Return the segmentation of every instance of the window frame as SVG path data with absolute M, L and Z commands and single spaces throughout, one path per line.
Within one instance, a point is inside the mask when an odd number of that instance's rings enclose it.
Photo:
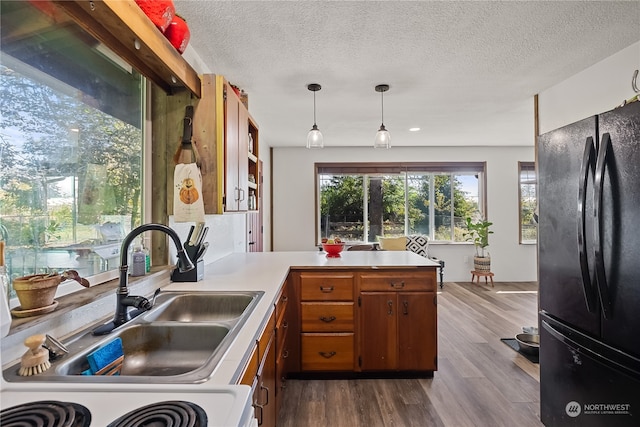
M 534 195 L 536 203 L 536 210 L 537 208 L 537 198 L 538 194 L 537 175 L 537 171 L 535 162 L 527 161 L 518 161 L 518 228 L 518 244 L 525 245 L 537 244 L 537 231 L 535 240 L 523 240 L 523 197 L 522 186 L 528 184 L 534 186 Z M 522 179 L 522 171 L 533 172 L 533 183 L 524 183 Z
M 152 192 L 144 190 L 150 188 L 152 183 L 151 158 L 151 146 L 152 138 L 150 117 L 151 93 L 152 89 L 150 81 L 140 74 L 140 91 L 136 92 L 140 98 L 140 119 L 139 128 L 141 133 L 140 144 L 140 198 L 139 221 L 146 223 L 151 220 Z M 13 68 L 19 64 L 22 72 L 26 76 L 50 87 L 57 87 L 70 88 L 72 92 L 78 90 L 63 81 L 36 69 L 24 62 L 7 54 L 3 54 L 3 65 Z M 109 270 L 99 272 L 89 277 L 92 285 L 96 285 L 116 279 L 120 273 L 117 265 Z M 114 67 L 120 67 L 131 73 L 131 67 L 123 63 L 116 53 L 110 51 L 105 45 L 98 45 L 95 49 L 113 63 Z M 69 282 L 60 285 L 57 290 L 56 297 L 79 291 L 77 284 Z M 145 236 L 145 244 L 150 248 L 150 237 Z M 110 112 L 103 111 L 106 115 Z M 118 265 L 120 260 L 118 255 Z
M 488 214 L 487 201 L 487 164 L 485 160 L 480 162 L 387 162 L 383 163 L 369 162 L 325 162 L 314 163 L 315 198 L 314 217 L 315 217 L 314 240 L 319 246 L 321 237 L 321 225 L 319 215 L 321 205 L 320 196 L 320 174 L 360 174 L 364 175 L 371 174 L 403 174 L 423 172 L 435 174 L 440 173 L 477 174 L 479 179 L 478 194 L 478 205 L 481 216 L 486 218 Z M 456 244 L 464 242 L 448 241 L 437 241 L 443 244 Z M 407 203 L 406 180 L 405 181 L 405 204 Z M 366 202 L 364 209 L 366 214 L 367 209 Z M 451 214 L 453 217 L 453 204 Z M 407 229 L 405 223 L 405 236 Z M 430 190 L 433 192 L 433 185 Z

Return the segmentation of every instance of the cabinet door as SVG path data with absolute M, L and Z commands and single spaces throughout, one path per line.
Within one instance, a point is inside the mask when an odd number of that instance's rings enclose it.
M 436 347 L 436 338 L 435 293 L 423 293 L 401 292 L 397 294 L 398 300 L 398 347 L 398 370 L 436 370 Z
M 238 164 L 237 168 L 238 176 L 238 185 L 240 196 L 238 204 L 238 210 L 243 211 L 248 211 L 248 199 L 249 195 L 248 190 L 248 147 L 249 117 L 249 113 L 242 103 L 238 100 L 237 105 L 238 103 L 238 153 L 237 160 Z M 236 96 L 234 92 L 232 96 Z
M 262 213 L 257 211 L 255 212 L 247 212 L 247 252 L 263 252 L 262 235 Z
M 238 211 L 240 208 L 239 202 L 241 198 L 239 180 L 238 160 L 239 156 L 239 101 L 230 85 L 226 82 L 225 115 L 224 121 L 225 125 L 225 172 L 224 176 L 225 182 L 225 211 Z
M 396 357 L 397 351 L 396 347 L 397 337 L 396 333 L 397 327 L 397 295 L 393 292 L 377 292 L 373 293 L 363 292 L 360 297 L 360 322 L 361 326 L 360 341 L 360 353 L 361 361 L 360 366 L 362 370 L 394 370 L 397 365 Z
M 277 418 L 275 393 L 276 385 L 276 375 L 275 344 L 274 335 L 272 334 L 266 349 L 266 352 L 262 361 L 262 365 L 258 374 L 258 384 L 254 394 L 254 398 L 256 409 L 256 415 L 259 425 L 265 427 L 275 427 Z

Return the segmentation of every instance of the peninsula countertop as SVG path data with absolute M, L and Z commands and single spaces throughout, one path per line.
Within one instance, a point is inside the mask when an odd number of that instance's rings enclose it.
M 211 387 L 236 384 L 259 335 L 270 315 L 279 292 L 287 277 L 290 270 L 313 269 L 321 269 L 325 268 L 334 270 L 392 268 L 439 268 L 438 263 L 409 251 L 345 251 L 337 258 L 328 258 L 324 252 L 316 251 L 307 252 L 282 252 L 234 253 L 205 266 L 203 280 L 196 282 L 166 282 L 161 286 L 163 290 L 208 291 L 264 291 L 263 295 L 232 344 L 230 346 L 208 381 L 200 384 L 141 384 L 131 388 L 142 390 L 150 390 L 162 387 L 173 390 L 205 389 Z M 49 382 L 8 383 L 3 380 L 2 389 L 8 389 L 95 390 L 118 389 L 118 384 L 53 383 Z M 84 310 L 83 306 L 74 310 Z M 8 359 L 3 357 L 4 363 Z

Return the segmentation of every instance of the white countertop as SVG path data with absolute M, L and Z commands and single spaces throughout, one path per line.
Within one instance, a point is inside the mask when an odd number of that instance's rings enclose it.
M 439 267 L 438 263 L 408 251 L 363 251 L 343 252 L 341 258 L 329 258 L 322 252 L 280 252 L 240 253 L 232 254 L 206 266 L 204 280 L 197 282 L 174 282 L 162 287 L 166 290 L 239 291 L 264 291 L 264 294 L 208 381 L 200 384 L 126 384 L 126 389 L 144 391 L 164 389 L 186 392 L 194 390 L 218 389 L 222 386 L 236 383 L 259 334 L 272 311 L 278 293 L 287 277 L 290 269 L 323 268 L 340 269 L 394 267 Z M 114 391 L 122 389 L 124 385 L 112 384 L 94 384 L 47 382 L 9 383 L 2 378 L 3 393 L 9 390 L 25 390 Z M 73 311 L 81 312 L 83 308 L 78 308 Z M 23 346 L 21 353 L 26 350 Z M 3 357 L 4 361 L 11 360 Z

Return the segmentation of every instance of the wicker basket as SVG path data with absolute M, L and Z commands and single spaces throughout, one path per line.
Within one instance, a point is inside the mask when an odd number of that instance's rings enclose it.
M 491 270 L 491 261 L 490 257 L 482 257 L 474 256 L 474 270 L 478 272 L 490 272 Z

